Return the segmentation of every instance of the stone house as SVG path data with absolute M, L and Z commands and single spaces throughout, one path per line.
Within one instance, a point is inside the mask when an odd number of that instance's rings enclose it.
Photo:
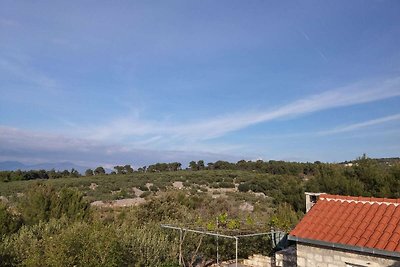
M 280 266 L 319 267 L 357 267 L 400 266 L 400 199 L 356 197 L 322 194 L 307 193 L 307 209 L 310 209 L 299 223 L 289 234 L 288 239 L 296 243 L 295 251 L 297 264 L 283 261 L 282 265 L 276 264 Z

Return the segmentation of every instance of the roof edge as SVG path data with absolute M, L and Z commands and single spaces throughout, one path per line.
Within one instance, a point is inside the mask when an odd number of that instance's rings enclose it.
M 335 243 L 318 240 L 302 238 L 297 237 L 292 235 L 288 235 L 288 240 L 305 243 L 322 246 L 326 247 L 343 249 L 350 250 L 356 252 L 360 252 L 367 253 L 375 255 L 387 256 L 391 257 L 400 258 L 400 254 L 399 252 L 383 250 L 372 248 L 362 247 L 343 244 L 339 243 Z
M 320 200 L 337 201 L 346 202 L 344 201 L 350 202 L 375 204 L 375 203 L 379 204 L 383 204 L 390 205 L 392 204 L 396 206 L 400 205 L 400 199 L 384 198 L 369 197 L 353 196 L 348 196 L 336 195 L 321 193 L 323 194 L 319 194 L 320 198 Z

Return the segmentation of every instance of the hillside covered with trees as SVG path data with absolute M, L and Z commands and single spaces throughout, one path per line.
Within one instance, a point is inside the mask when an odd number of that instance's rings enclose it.
M 230 231 L 269 231 L 273 229 L 289 231 L 304 214 L 304 191 L 349 195 L 400 198 L 400 164 L 396 161 L 373 160 L 363 156 L 350 163 L 336 164 L 319 162 L 303 163 L 276 161 L 240 161 L 236 163 L 221 161 L 206 164 L 202 161 L 192 161 L 187 169 L 182 170 L 180 163 L 160 163 L 135 169 L 128 165 L 115 166 L 115 172 L 107 175 L 103 167 L 87 170 L 84 176 L 74 171 L 0 171 L 0 263 L 4 266 L 176 266 L 178 258 L 178 234 L 159 227 L 163 223 L 186 225 L 207 230 Z M 215 259 L 215 238 L 187 235 L 185 239 L 184 260 L 187 266 L 193 266 L 201 258 L 205 263 Z M 256 251 L 265 254 L 272 253 L 271 239 L 265 237 L 243 241 L 239 257 L 246 257 Z M 220 240 L 220 259 L 233 258 L 233 243 L 228 240 Z M 107 205 L 115 200 L 142 200 L 139 204 L 126 207 Z M 100 207 L 92 204 L 99 201 L 106 204 Z

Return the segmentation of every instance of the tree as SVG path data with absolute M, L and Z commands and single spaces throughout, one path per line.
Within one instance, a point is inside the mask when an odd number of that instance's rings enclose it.
M 197 165 L 195 161 L 191 161 L 189 164 L 190 169 L 193 170 L 198 170 L 198 169 Z
M 210 162 L 208 163 L 207 164 L 207 169 L 212 170 L 214 169 L 214 163 Z
M 124 166 L 125 172 L 126 173 L 130 174 L 134 172 L 134 169 L 130 166 L 132 165 L 126 165 Z
M 76 170 L 73 168 L 72 167 L 70 174 L 70 176 L 76 178 L 80 176 L 80 173 Z
M 85 176 L 93 176 L 94 174 L 92 169 L 87 169 L 85 172 Z
M 139 167 L 137 171 L 140 172 L 146 172 L 147 168 L 147 166 L 142 166 L 144 167 Z
M 172 162 L 174 163 L 169 163 L 168 166 L 169 171 L 177 171 L 181 169 L 181 163 L 177 162 Z
M 100 175 L 105 174 L 105 169 L 102 167 L 101 166 L 97 167 L 94 171 L 95 176 L 96 175 Z
M 223 169 L 227 170 L 231 169 L 235 169 L 235 164 L 230 163 L 226 161 L 223 161 L 219 160 L 214 163 L 214 169 Z
M 49 179 L 49 177 L 46 171 L 47 170 L 41 169 L 43 170 L 39 170 L 38 173 L 39 179 Z
M 270 223 L 271 226 L 278 229 L 289 232 L 298 222 L 300 218 L 301 214 L 297 213 L 293 210 L 292 206 L 287 203 L 283 203 L 279 205 L 278 206 L 274 214 L 271 218 Z
M 115 171 L 116 169 L 117 174 L 126 174 L 126 172 L 124 166 L 116 165 L 118 166 L 114 166 Z
M 51 169 L 48 173 L 50 179 L 54 179 L 61 178 L 61 176 L 60 172 L 56 171 L 55 171 L 54 167 L 53 169 Z
M 70 176 L 70 172 L 67 170 L 65 170 L 61 172 L 61 174 L 63 177 Z
M 372 196 L 385 197 L 385 195 L 380 194 L 381 189 L 384 185 L 385 181 L 383 176 L 384 172 L 383 168 L 374 160 L 367 157 L 364 153 L 363 156 L 357 159 L 356 163 L 353 167 L 356 178 L 365 184 L 365 190 L 367 194 L 371 194 Z
M 200 170 L 204 170 L 205 169 L 205 165 L 203 160 L 199 160 L 197 163 L 197 169 Z

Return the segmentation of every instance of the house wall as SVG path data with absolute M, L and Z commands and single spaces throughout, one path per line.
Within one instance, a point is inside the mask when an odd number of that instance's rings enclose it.
M 366 255 L 366 254 L 348 252 L 343 250 L 335 250 L 337 249 L 319 247 L 301 244 L 302 243 L 297 243 L 297 267 L 346 267 L 353 266 L 357 267 L 361 266 L 372 267 L 400 267 L 400 262 L 393 259 L 382 257 Z
M 283 250 L 281 250 L 275 253 L 275 267 L 296 267 L 297 265 L 296 246 L 291 246 Z

